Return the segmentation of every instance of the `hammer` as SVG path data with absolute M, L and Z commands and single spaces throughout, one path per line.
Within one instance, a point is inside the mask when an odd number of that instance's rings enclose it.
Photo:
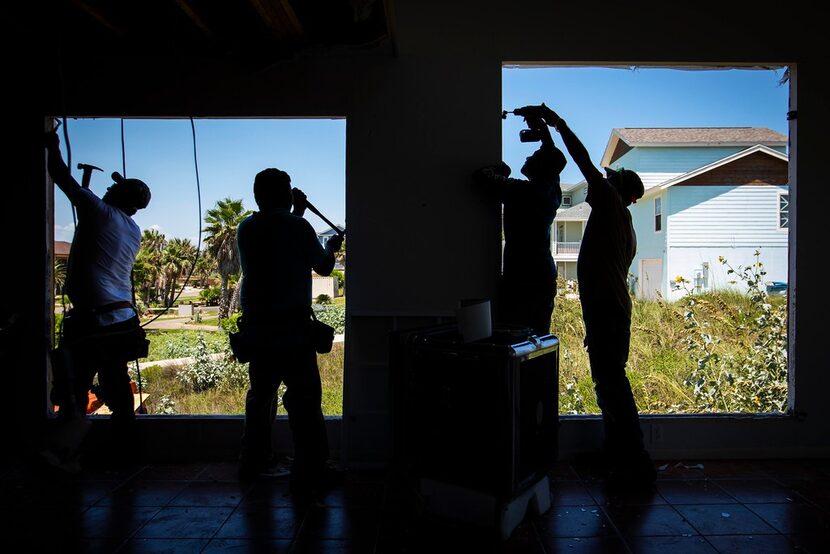
M 310 202 L 306 201 L 307 208 L 318 216 L 326 223 L 341 237 L 345 235 L 345 230 L 341 230 L 336 226 L 321 213 L 317 208 L 313 206 Z
M 102 169 L 96 166 L 88 164 L 78 163 L 77 168 L 83 171 L 82 180 L 82 188 L 89 188 L 91 176 L 93 170 L 103 171 Z

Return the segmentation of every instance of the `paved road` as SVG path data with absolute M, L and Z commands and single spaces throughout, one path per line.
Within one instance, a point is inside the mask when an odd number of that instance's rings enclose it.
M 160 329 L 164 330 L 177 329 L 204 330 L 207 331 L 218 331 L 221 329 L 216 325 L 187 323 L 191 321 L 190 317 L 178 317 L 176 318 L 161 318 L 156 320 L 151 323 L 144 326 L 145 329 Z

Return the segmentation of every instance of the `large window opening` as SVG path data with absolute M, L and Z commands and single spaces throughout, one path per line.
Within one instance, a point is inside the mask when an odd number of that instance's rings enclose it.
M 91 173 L 90 189 L 100 197 L 113 182 L 110 175 L 114 171 L 146 181 L 153 195 L 149 206 L 133 216 L 143 235 L 133 274 L 136 304 L 150 343 L 148 356 L 130 364 L 130 376 L 135 384 L 136 410 L 150 415 L 197 414 L 230 415 L 244 414 L 248 381 L 247 366 L 231 359 L 227 332 L 234 331 L 239 314 L 240 269 L 226 248 L 235 248 L 235 228 L 246 215 L 257 209 L 252 189 L 255 173 L 273 166 L 289 173 L 292 185 L 306 193 L 308 200 L 329 222 L 307 210 L 304 217 L 313 225 L 322 244 L 334 233 L 328 222 L 345 230 L 345 159 L 346 119 L 196 119 L 151 119 L 71 118 L 67 120 L 70 149 L 60 128 L 62 153 L 79 183 L 83 180 L 77 163 L 90 164 L 102 169 Z M 342 415 L 344 350 L 346 257 L 344 243 L 330 277 L 312 276 L 312 305 L 318 318 L 336 328 L 331 353 L 317 355 L 323 387 L 324 415 Z M 77 217 L 66 197 L 56 188 L 54 204 L 55 228 L 55 340 L 59 342 L 62 317 L 72 306 L 63 288 Z M 95 384 L 89 395 L 88 414 L 108 414 L 107 406 L 97 398 Z M 278 414 L 286 414 L 280 402 Z
M 640 413 L 782 413 L 788 410 L 787 316 L 789 255 L 789 120 L 788 67 L 763 68 L 562 67 L 505 65 L 503 72 L 503 110 L 544 102 L 569 123 L 597 167 L 634 169 L 642 178 L 647 193 L 630 208 L 639 247 L 630 269 L 629 282 L 633 305 L 631 346 L 627 369 Z M 587 184 L 567 153 L 568 163 L 560 175 L 562 189 L 572 200 L 558 209 L 551 247 L 560 281 L 550 330 L 561 340 L 559 380 L 561 414 L 598 414 L 584 338 L 576 270 L 581 237 L 591 210 L 585 202 Z M 519 141 L 523 119 L 510 116 L 503 123 L 503 160 L 516 171 L 540 143 Z M 555 131 L 552 135 L 557 146 L 566 151 Z

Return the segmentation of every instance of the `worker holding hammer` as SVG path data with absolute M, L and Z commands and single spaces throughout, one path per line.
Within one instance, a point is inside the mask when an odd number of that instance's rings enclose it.
M 139 179 L 127 179 L 116 172 L 112 174 L 113 182 L 101 199 L 88 188 L 89 175 L 94 166 L 84 166 L 84 186 L 80 185 L 72 176 L 60 153 L 58 134 L 54 130 L 45 134 L 44 145 L 47 151 L 47 168 L 52 179 L 77 209 L 78 220 L 70 252 L 65 288 L 72 306 L 64 318 L 60 344 L 53 356 L 53 402 L 59 406 L 59 431 L 48 438 L 46 447 L 41 453 L 46 461 L 63 469 L 72 470 L 78 467 L 78 450 L 88 424 L 85 420 L 88 392 L 97 373 L 102 399 L 110 409 L 114 424 L 111 448 L 105 459 L 125 461 L 134 431 L 135 419 L 134 401 L 126 362 L 146 356 L 147 341 L 132 300 L 131 272 L 141 242 L 141 231 L 131 216 L 148 205 L 151 196 L 149 187 Z
M 239 470 L 241 479 L 250 479 L 268 473 L 271 460 L 271 431 L 276 411 L 277 391 L 282 382 L 287 387 L 282 401 L 287 411 L 294 445 L 294 460 L 291 468 L 290 492 L 301 500 L 312 499 L 334 484 L 343 476 L 328 463 L 329 449 L 321 402 L 321 383 L 311 331 L 311 271 L 323 276 L 331 275 L 335 261 L 334 255 L 342 247 L 342 233 L 335 234 L 322 247 L 311 224 L 302 217 L 306 209 L 316 212 L 300 189 L 292 188 L 290 176 L 282 170 L 269 168 L 257 173 L 253 186 L 254 197 L 259 209 L 240 223 L 236 232 L 242 273 L 240 332 L 247 335 L 251 346 L 249 371 L 250 385 L 246 398 L 245 419 Z

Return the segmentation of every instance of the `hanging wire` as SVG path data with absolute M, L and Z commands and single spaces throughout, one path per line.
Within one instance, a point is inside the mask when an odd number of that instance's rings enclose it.
M 142 324 L 142 328 L 153 322 L 166 313 L 178 299 L 187 285 L 191 278 L 201 254 L 202 231 L 201 222 L 202 205 L 201 202 L 201 190 L 198 163 L 195 124 L 192 116 L 190 119 L 192 135 L 194 164 L 197 189 L 198 217 L 198 226 L 199 230 L 196 251 L 195 255 L 187 276 L 181 288 L 170 304 L 170 306 L 166 306 L 162 311 L 150 320 Z
M 120 120 L 121 150 L 122 150 L 122 171 L 121 175 L 125 178 L 127 177 L 126 168 L 125 139 L 124 120 L 122 117 Z

